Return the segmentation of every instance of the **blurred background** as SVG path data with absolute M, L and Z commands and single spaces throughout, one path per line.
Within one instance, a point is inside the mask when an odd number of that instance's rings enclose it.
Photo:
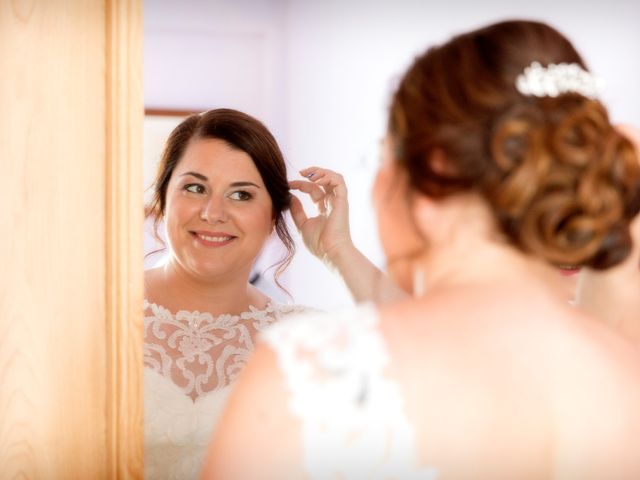
M 378 160 L 378 144 L 385 131 L 387 105 L 396 82 L 413 58 L 430 45 L 448 40 L 449 36 L 502 19 L 521 18 L 545 21 L 570 37 L 592 71 L 605 80 L 604 100 L 614 122 L 640 124 L 640 55 L 636 52 L 640 41 L 640 2 L 633 0 L 594 1 L 452 0 L 442 2 L 411 0 L 147 0 L 144 4 L 144 99 L 145 103 L 144 174 L 145 189 L 151 184 L 164 141 L 171 130 L 186 114 L 221 107 L 235 108 L 250 114 L 264 122 L 278 140 L 286 158 L 290 179 L 299 178 L 298 169 L 317 164 L 343 173 L 349 188 L 352 235 L 357 247 L 383 269 L 384 262 L 378 241 L 370 191 Z M 295 302 L 327 310 L 345 307 L 352 303 L 344 285 L 316 259 L 306 252 L 292 225 L 299 252 L 281 279 Z M 270 243 L 256 265 L 257 285 L 278 301 L 290 302 L 291 298 L 273 284 L 270 271 L 264 270 L 282 255 L 277 240 Z M 149 221 L 145 226 L 145 253 L 157 248 Z M 146 256 L 145 268 L 162 261 L 161 253 Z

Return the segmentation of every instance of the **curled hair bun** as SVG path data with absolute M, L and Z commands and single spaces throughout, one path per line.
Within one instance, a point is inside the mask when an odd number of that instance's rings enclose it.
M 624 260 L 631 248 L 629 224 L 640 208 L 640 167 L 636 152 L 629 141 L 613 129 L 603 104 L 579 93 L 580 89 L 564 89 L 556 96 L 534 96 L 517 88 L 518 79 L 531 64 L 549 65 L 569 64 L 588 72 L 585 63 L 568 39 L 552 27 L 538 22 L 513 20 L 493 24 L 455 37 L 440 46 L 432 47 L 416 58 L 402 79 L 392 99 L 388 128 L 397 145 L 399 165 L 407 171 L 413 189 L 431 197 L 439 198 L 465 191 L 480 192 L 488 202 L 499 225 L 514 245 L 556 265 L 588 266 L 602 270 Z M 432 165 L 435 151 L 441 151 L 447 159 L 446 170 Z
M 516 105 L 497 119 L 490 145 L 495 171 L 488 175 L 483 189 L 503 229 L 512 240 L 527 250 L 557 265 L 587 266 L 598 269 L 607 268 L 624 260 L 632 248 L 628 224 L 640 207 L 640 168 L 636 154 L 630 142 L 619 134 L 610 123 L 605 109 L 600 103 L 577 95 L 564 95 L 556 98 L 531 99 Z

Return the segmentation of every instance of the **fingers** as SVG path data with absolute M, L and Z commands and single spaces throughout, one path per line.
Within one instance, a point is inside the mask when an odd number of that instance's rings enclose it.
M 316 192 L 318 192 L 322 194 L 322 190 L 317 186 L 313 183 L 301 180 L 290 180 L 289 183 L 290 188 L 312 195 Z
M 296 190 L 309 194 L 311 198 L 315 203 L 319 202 L 323 199 L 325 195 L 325 191 L 319 186 L 313 183 L 309 182 L 296 180 L 289 181 L 290 188 Z
M 321 213 L 325 213 L 326 206 L 325 204 L 327 195 L 324 189 L 319 186 L 315 184 L 310 182 L 293 180 L 294 181 L 289 181 L 289 185 L 290 189 L 300 191 L 309 195 L 314 203 Z
M 339 197 L 346 197 L 347 193 L 347 189 L 346 184 L 342 175 L 332 170 L 324 168 L 316 167 L 307 167 L 299 172 L 310 181 L 317 185 L 321 185 L 327 193 L 332 193 Z

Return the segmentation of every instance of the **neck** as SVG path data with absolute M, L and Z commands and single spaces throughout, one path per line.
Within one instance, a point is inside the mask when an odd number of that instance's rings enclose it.
M 566 301 L 573 297 L 566 285 L 566 281 L 553 266 L 525 254 L 509 243 L 501 239 L 458 234 L 443 242 L 430 244 L 424 254 L 414 263 L 414 295 L 420 296 L 441 288 L 456 287 L 494 283 L 505 283 L 517 285 L 532 281 L 545 284 L 553 295 Z
M 573 298 L 573 292 L 568 287 L 568 283 L 556 268 L 537 258 L 526 254 L 509 242 L 501 232 L 486 202 L 473 193 L 450 196 L 436 201 L 419 196 L 414 204 L 416 224 L 425 238 L 429 240 L 422 255 L 414 262 L 414 295 L 418 296 L 440 288 L 498 283 L 510 285 L 542 285 L 555 296 L 567 301 Z
M 170 310 L 196 310 L 217 315 L 226 313 L 237 314 L 248 310 L 249 305 L 260 309 L 264 308 L 269 299 L 248 282 L 250 270 L 246 271 L 236 272 L 215 278 L 200 278 L 189 273 L 172 257 L 162 268 L 160 273 L 161 279 L 161 298 L 170 300 L 165 303 L 171 304 Z

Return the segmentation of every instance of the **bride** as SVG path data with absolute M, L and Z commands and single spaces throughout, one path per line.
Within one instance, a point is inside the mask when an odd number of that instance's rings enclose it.
M 210 436 L 231 386 L 253 349 L 257 333 L 278 320 L 306 310 L 303 306 L 276 303 L 249 282 L 252 266 L 268 238 L 275 231 L 287 252 L 276 269 L 275 280 L 292 259 L 295 248 L 283 216 L 289 209 L 309 248 L 342 273 L 356 300 L 371 298 L 375 282 L 391 297 L 398 291 L 353 245 L 349 236 L 346 186 L 340 176 L 332 171 L 314 167 L 301 172 L 308 180 L 288 183 L 284 159 L 273 137 L 261 123 L 246 114 L 228 109 L 219 109 L 188 117 L 172 132 L 165 146 L 156 179 L 150 213 L 157 223 L 164 221 L 169 253 L 168 260 L 164 265 L 145 271 L 144 333 L 144 402 L 145 478 L 150 479 L 197 479 Z M 290 194 L 290 188 L 309 195 L 320 208 L 320 215 L 308 219 L 299 200 Z
M 380 234 L 390 273 L 398 283 L 412 288 L 414 297 L 383 305 L 368 304 L 331 315 L 321 314 L 286 320 L 268 329 L 238 382 L 211 444 L 202 478 L 244 480 L 305 478 L 314 479 L 508 479 L 640 479 L 640 459 L 636 444 L 640 429 L 640 357 L 636 344 L 566 302 L 555 268 L 573 266 L 605 271 L 626 259 L 632 248 L 629 226 L 640 207 L 640 168 L 633 144 L 610 124 L 603 104 L 598 99 L 597 83 L 568 39 L 544 23 L 510 20 L 465 33 L 420 55 L 402 78 L 391 103 L 388 130 L 374 192 Z

